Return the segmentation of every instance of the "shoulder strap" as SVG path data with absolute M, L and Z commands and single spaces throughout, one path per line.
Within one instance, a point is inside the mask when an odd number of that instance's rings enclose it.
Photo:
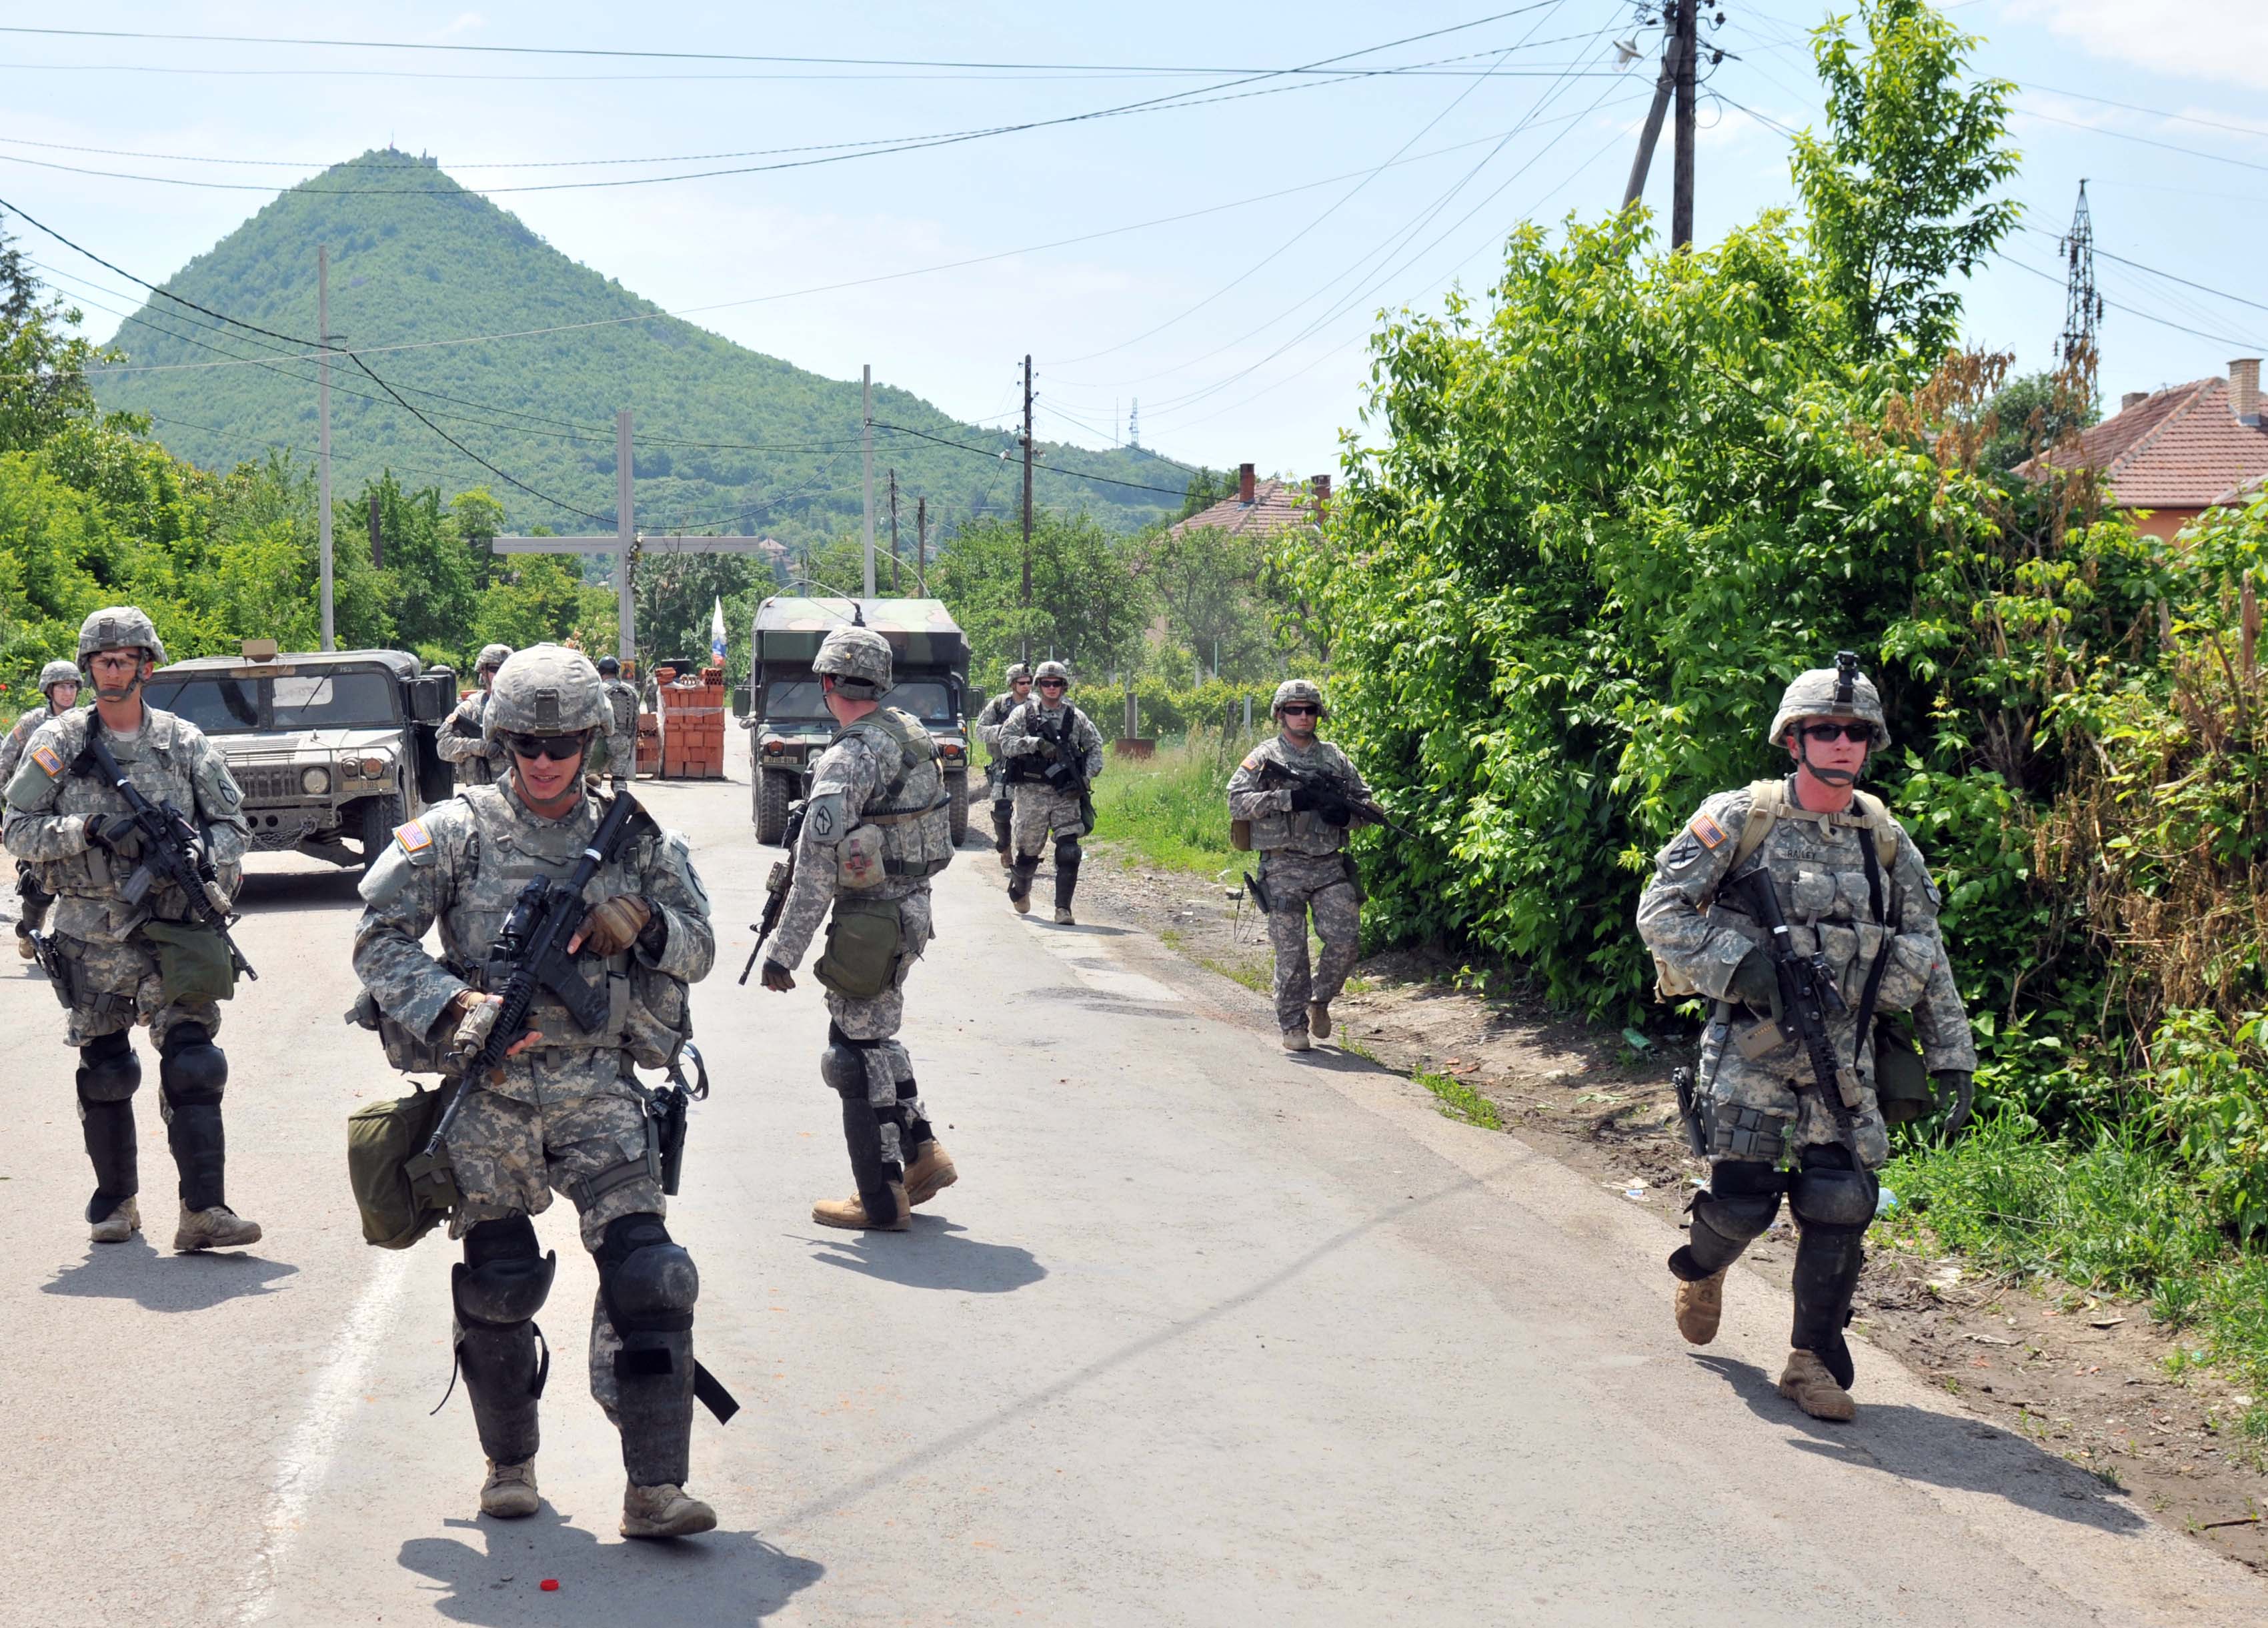
M 1854 795 L 1856 803 L 1872 834 L 1874 851 L 1878 863 L 1886 872 L 1892 867 L 1896 860 L 1901 828 L 1881 799 L 1864 792 L 1856 792 Z
M 1751 802 L 1727 874 L 1733 875 L 1760 849 L 1785 807 L 1786 784 L 1778 778 L 1753 782 L 1749 788 Z

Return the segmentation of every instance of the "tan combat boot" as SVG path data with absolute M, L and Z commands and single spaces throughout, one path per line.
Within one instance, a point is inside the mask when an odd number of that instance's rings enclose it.
M 1028 915 L 1032 910 L 1028 892 L 1020 897 L 1012 893 L 1010 898 L 1012 909 L 1020 915 Z
M 917 1158 L 907 1168 L 904 1185 L 907 1204 L 910 1206 L 925 1203 L 944 1189 L 957 1182 L 957 1168 L 940 1143 L 933 1139 L 921 1144 Z
M 30 935 L 19 930 L 17 934 L 17 947 L 20 957 L 27 962 L 36 959 L 37 950 Z
M 194 1252 L 217 1248 L 246 1247 L 261 1240 L 263 1232 L 257 1223 L 238 1216 L 225 1205 L 217 1205 L 193 1212 L 183 1206 L 173 1245 L 179 1252 Z
M 1333 1028 L 1327 1002 L 1310 1002 L 1307 1010 L 1309 1032 L 1314 1039 L 1320 1040 L 1329 1039 Z
M 1076 924 L 1072 912 L 1068 906 L 1060 905 L 1056 907 L 1053 918 L 1057 924 L 1072 925 Z
M 910 1207 L 904 1185 L 892 1184 L 890 1190 L 896 1202 L 897 1217 L 895 1222 L 885 1225 L 869 1220 L 861 1198 L 856 1196 L 839 1201 L 820 1201 L 814 1205 L 812 1215 L 814 1221 L 822 1225 L 848 1229 L 907 1231 L 910 1229 Z
M 480 1504 L 482 1514 L 499 1519 L 520 1519 L 536 1514 L 540 1500 L 532 1458 L 519 1463 L 500 1463 L 492 1459 L 488 1460 L 488 1473 L 480 1492 Z
M 1777 1386 L 1781 1394 L 1793 1402 L 1808 1415 L 1822 1420 L 1846 1422 L 1855 1418 L 1855 1403 L 1848 1392 L 1837 1382 L 1814 1352 L 1802 1349 L 1793 1349 Z
M 116 1243 L 127 1241 L 133 1233 L 140 1231 L 143 1227 L 136 1197 L 128 1197 L 108 1216 L 92 1224 L 90 1234 L 92 1241 L 101 1243 Z
M 1308 1029 L 1302 1028 L 1283 1030 L 1281 1043 L 1284 1049 L 1290 1052 L 1305 1052 L 1312 1050 Z
M 1680 1333 L 1688 1343 L 1699 1346 L 1712 1343 L 1719 1331 L 1723 1303 L 1723 1288 L 1728 1268 L 1725 1268 L 1698 1281 L 1678 1281 L 1675 1295 L 1675 1319 Z
M 713 1508 L 672 1484 L 643 1486 L 627 1484 L 620 1529 L 622 1536 L 630 1538 L 671 1538 L 707 1532 L 714 1529 L 718 1521 Z

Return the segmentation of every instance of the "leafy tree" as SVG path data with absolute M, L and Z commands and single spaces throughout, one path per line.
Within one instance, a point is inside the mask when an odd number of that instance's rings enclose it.
M 1174 533 L 1168 529 L 1149 541 L 1143 551 L 1142 566 L 1164 615 L 1167 637 L 1221 676 L 1248 679 L 1276 671 L 1279 664 L 1258 589 L 1263 551 L 1258 543 L 1213 527 Z
M 1844 18 L 1832 18 L 1814 33 L 1815 63 L 1827 93 L 1828 133 L 1824 140 L 1806 131 L 1794 138 L 1793 167 L 1826 288 L 1840 303 L 1862 356 L 1882 355 L 1904 343 L 1927 370 L 1957 339 L 1959 295 L 1945 285 L 1950 274 L 1969 275 L 2017 223 L 2019 205 L 1985 195 L 2016 173 L 2020 155 L 2004 141 L 2014 84 L 1994 78 L 1962 85 L 1962 75 L 1980 40 L 1961 33 L 1923 0 L 1860 0 L 1868 51 L 1862 59 Z
M 970 636 L 974 671 L 985 674 L 1020 656 L 1060 659 L 1071 664 L 1075 678 L 1092 682 L 1130 663 L 1152 603 L 1148 586 L 1132 571 L 1130 546 L 1112 539 L 1096 521 L 1084 515 L 1046 514 L 1036 518 L 1031 544 L 1032 603 L 1021 604 L 1023 545 L 1020 522 L 985 519 L 959 530 L 932 569 L 930 586 Z
M 2055 371 L 2043 371 L 2011 379 L 1996 391 L 1985 408 L 1985 433 L 1976 461 L 1992 474 L 2006 475 L 2020 464 L 2094 424 L 2099 418 L 2091 394 L 2074 392 L 2067 379 Z
M 82 314 L 58 298 L 41 299 L 40 284 L 11 235 L 0 229 L 0 450 L 26 450 L 47 443 L 70 424 L 98 416 L 87 376 L 89 367 L 116 357 L 75 332 Z M 127 419 L 127 426 L 146 427 L 146 419 Z

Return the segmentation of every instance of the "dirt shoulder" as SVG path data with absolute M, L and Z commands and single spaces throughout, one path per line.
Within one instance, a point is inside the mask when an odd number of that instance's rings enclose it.
M 1854 1330 L 1949 1394 L 1975 1418 L 2030 1440 L 2125 1491 L 2160 1520 L 2257 1572 L 2268 1574 L 2268 1444 L 2244 1438 L 2236 1426 L 2252 1399 L 2186 1360 L 2178 1335 L 2154 1322 L 2146 1306 L 2102 1300 L 2063 1286 L 1988 1276 L 1950 1258 L 1897 1246 L 1872 1248 L 1855 1300 Z M 1395 1072 L 1464 1087 L 1435 1086 L 1447 1112 L 1495 1116 L 1502 1128 L 1661 1219 L 1666 1260 L 1689 1192 L 1706 1177 L 1706 1165 L 1690 1156 L 1677 1124 L 1668 1071 L 1685 1057 L 1653 1042 L 1642 1052 L 1619 1032 L 1555 1013 L 1519 987 L 1460 988 L 1457 965 L 1418 952 L 1392 952 L 1366 960 L 1334 1011 L 1333 1042 Z M 1080 912 L 1143 928 L 1188 960 L 1256 991 L 1267 991 L 1271 956 L 1262 924 L 1210 879 L 1154 868 L 1101 842 L 1080 877 Z M 1793 1264 L 1794 1235 L 1786 1213 L 1743 1259 L 1784 1290 Z M 1671 1279 L 1663 1272 L 1662 1316 L 1669 1317 Z

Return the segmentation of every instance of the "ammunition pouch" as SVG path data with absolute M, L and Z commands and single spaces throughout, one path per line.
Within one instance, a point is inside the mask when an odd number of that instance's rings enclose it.
M 1929 1115 L 1936 1107 L 1935 1096 L 1921 1056 L 1904 1033 L 1887 1020 L 1879 1020 L 1874 1028 L 1874 1076 L 1878 1108 L 1885 1124 L 1906 1124 Z
M 829 922 L 825 950 L 814 969 L 815 978 L 826 988 L 848 999 L 874 999 L 896 985 L 901 976 L 905 957 L 904 931 L 897 901 L 838 897 Z
M 159 1005 L 196 1000 L 225 1000 L 232 998 L 236 983 L 233 959 L 222 935 L 210 928 L 189 923 L 152 920 L 142 924 L 139 933 L 150 941 L 158 964 L 161 987 Z
M 406 1074 L 425 1073 L 444 1074 L 456 1072 L 457 1060 L 440 1045 L 436 1045 L 385 1013 L 370 991 L 364 988 L 343 1019 L 346 1022 L 378 1035 L 388 1065 Z

